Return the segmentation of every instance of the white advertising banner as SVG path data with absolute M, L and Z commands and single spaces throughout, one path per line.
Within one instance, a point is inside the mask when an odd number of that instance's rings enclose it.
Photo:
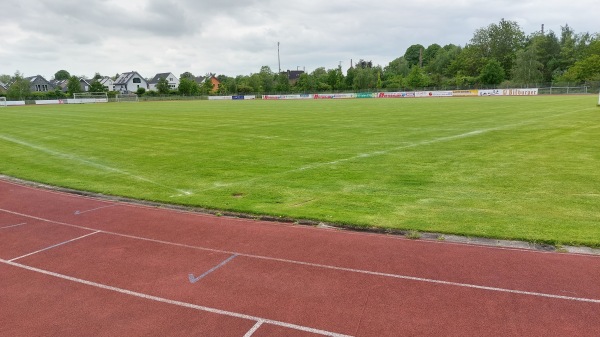
M 208 100 L 231 100 L 233 99 L 232 96 L 208 96 Z
M 344 93 L 340 94 L 316 94 L 312 97 L 315 99 L 350 99 L 355 98 L 358 96 L 354 93 Z
M 504 96 L 537 96 L 539 92 L 539 88 L 530 88 L 532 89 L 526 88 L 528 89 L 506 89 L 502 90 Z
M 306 94 L 296 94 L 294 95 L 263 95 L 262 98 L 264 100 L 294 100 L 309 99 L 313 99 L 312 95 Z

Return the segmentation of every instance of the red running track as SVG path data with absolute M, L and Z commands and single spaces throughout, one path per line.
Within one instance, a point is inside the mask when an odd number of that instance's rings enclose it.
M 259 337 L 270 336 L 600 336 L 600 257 L 487 247 L 421 240 L 213 216 L 109 201 L 35 188 L 0 179 L 0 336 L 61 336 L 170 335 Z

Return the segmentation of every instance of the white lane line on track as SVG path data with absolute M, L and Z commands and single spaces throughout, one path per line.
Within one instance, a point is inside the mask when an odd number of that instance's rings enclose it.
M 28 224 L 26 223 L 19 223 L 19 224 L 4 226 L 5 227 L 0 227 L 0 229 L 6 229 L 22 226 Z
M 147 238 L 107 231 L 55 221 L 6 210 L 0 208 L 0 211 L 50 223 L 62 225 L 81 229 L 92 230 L 105 234 L 167 245 L 226 254 L 271 261 L 281 262 L 318 268 L 340 271 L 405 280 L 459 287 L 513 294 L 572 301 L 600 304 L 600 299 L 595 299 L 565 296 L 545 293 L 525 291 L 463 283 L 395 274 L 335 266 L 312 263 L 272 257 L 229 251 L 189 245 L 154 239 Z
M 86 213 L 92 212 L 98 210 L 107 208 L 114 207 L 118 206 L 118 204 L 110 204 L 112 205 L 108 205 L 99 207 L 96 208 L 83 211 L 79 211 L 79 210 L 74 212 L 74 215 L 80 215 Z
M 251 337 L 264 323 L 264 321 L 259 321 L 242 337 Z
M 153 301 L 211 313 L 231 317 L 255 321 L 262 324 L 265 323 L 278 326 L 325 336 L 336 337 L 351 337 L 351 336 L 293 324 L 234 312 L 183 302 L 164 298 L 111 286 L 91 281 L 81 279 L 41 269 L 13 262 L 0 259 L 1 263 L 46 275 L 102 289 Z
M 56 244 L 25 255 L 11 259 L 9 262 L 13 262 L 20 259 L 40 253 L 46 251 L 50 250 L 69 243 L 80 240 L 87 237 L 100 233 L 102 232 L 100 231 L 95 231 L 95 232 L 84 235 L 73 239 Z

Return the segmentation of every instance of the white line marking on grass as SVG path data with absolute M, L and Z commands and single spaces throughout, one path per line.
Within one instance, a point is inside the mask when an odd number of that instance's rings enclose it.
M 30 256 L 46 251 L 59 247 L 72 242 L 77 241 L 82 239 L 96 234 L 101 233 L 101 231 L 95 231 L 97 232 L 90 233 L 77 238 L 76 238 L 57 244 L 51 246 L 22 256 L 11 259 L 11 260 L 8 261 L 11 262 Z
M 165 304 L 169 304 L 177 306 L 211 313 L 221 315 L 269 324 L 287 328 L 311 333 L 325 336 L 336 337 L 351 337 L 351 336 L 293 324 L 234 312 L 208 307 L 193 304 L 164 298 L 111 286 L 91 281 L 81 279 L 49 271 L 1 259 L 0 262 L 11 266 L 21 268 L 30 271 L 62 279 L 81 284 L 132 296 Z
M 56 151 L 37 145 L 33 144 L 14 138 L 3 135 L 0 135 L 0 139 L 17 144 L 57 157 L 81 163 L 99 169 L 110 172 L 112 172 L 127 176 L 157 186 L 177 192 L 183 195 L 192 195 L 193 193 L 165 185 L 151 180 L 138 175 L 133 174 L 123 170 L 98 163 L 70 154 L 63 153 Z
M 19 223 L 21 224 L 9 225 L 4 227 L 0 227 L 0 229 L 6 229 L 22 226 L 28 224 L 26 223 Z
M 75 215 L 78 215 L 95 211 L 102 209 L 118 206 L 118 204 L 112 204 L 110 205 L 99 207 L 96 208 L 83 211 L 79 211 L 79 210 L 74 212 Z
M 517 290 L 464 283 L 455 282 L 424 278 L 395 274 L 335 266 L 312 263 L 272 257 L 222 250 L 198 246 L 194 246 L 166 241 L 107 231 L 97 230 L 100 233 L 138 240 L 185 248 L 193 249 L 211 252 L 228 254 L 245 257 L 270 261 L 274 261 L 325 269 L 377 276 L 428 283 L 491 291 L 538 297 L 600 304 L 600 299 L 596 299 L 572 297 L 543 293 Z M 42 221 L 81 229 L 92 230 L 96 229 L 55 221 L 1 209 L 0 210 L 10 214 L 18 215 Z
M 242 337 L 251 337 L 264 323 L 264 321 L 259 321 Z

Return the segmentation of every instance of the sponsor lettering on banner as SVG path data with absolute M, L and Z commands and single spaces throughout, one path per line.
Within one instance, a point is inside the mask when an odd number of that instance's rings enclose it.
M 415 97 L 415 93 L 413 92 L 382 92 L 378 94 L 378 98 L 413 98 Z
M 316 94 L 312 97 L 315 99 L 347 99 L 356 98 L 356 94 L 352 93 L 349 93 L 345 94 Z
M 375 93 L 358 93 L 356 96 L 356 98 L 372 98 L 377 97 Z
M 416 97 L 424 98 L 425 97 L 450 97 L 453 95 L 452 91 L 418 91 L 414 93 Z
M 493 89 L 491 90 L 478 90 L 478 95 L 481 96 L 503 96 L 503 91 L 498 89 Z
M 300 94 L 298 95 L 263 95 L 262 98 L 264 100 L 293 100 L 308 99 L 312 99 L 312 95 L 304 94 Z
M 453 91 L 452 92 L 453 96 L 457 97 L 466 96 L 478 96 L 478 90 L 455 90 Z
M 537 96 L 539 92 L 538 88 L 534 88 L 530 89 L 526 89 L 507 89 L 503 90 L 503 95 L 508 96 Z

